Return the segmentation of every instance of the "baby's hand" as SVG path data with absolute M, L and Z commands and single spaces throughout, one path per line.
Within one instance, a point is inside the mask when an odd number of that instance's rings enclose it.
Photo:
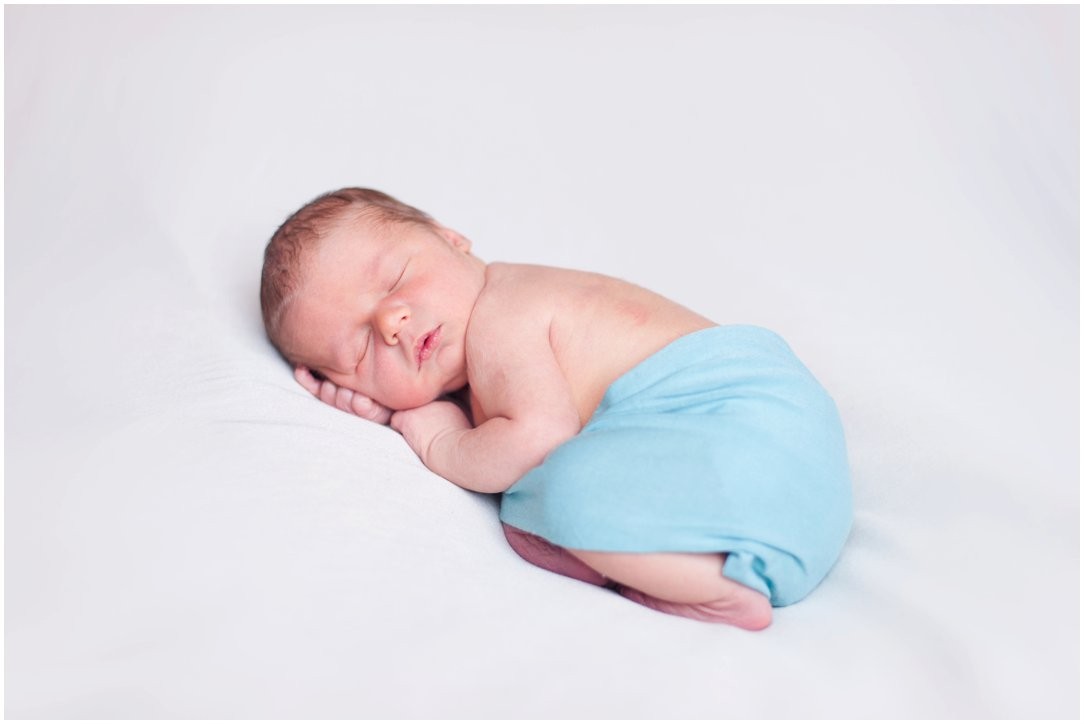
M 470 421 L 459 405 L 447 400 L 437 400 L 413 409 L 394 412 L 390 421 L 391 427 L 401 433 L 409 445 L 427 466 L 432 469 L 430 457 L 433 442 L 445 433 L 472 429 Z
M 392 417 L 392 410 L 374 401 L 366 396 L 344 387 L 339 387 L 327 380 L 317 380 L 307 368 L 299 366 L 294 369 L 295 379 L 308 391 L 326 403 L 344 411 L 381 424 L 387 424 Z

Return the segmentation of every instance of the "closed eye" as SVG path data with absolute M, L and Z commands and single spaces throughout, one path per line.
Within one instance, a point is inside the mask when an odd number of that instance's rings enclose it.
M 404 266 L 399 276 L 389 290 L 390 291 L 394 290 L 399 284 L 402 280 L 405 275 L 406 270 L 409 265 L 409 259 Z

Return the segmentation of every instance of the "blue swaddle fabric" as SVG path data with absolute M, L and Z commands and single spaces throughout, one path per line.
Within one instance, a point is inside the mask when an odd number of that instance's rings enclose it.
M 615 380 L 582 432 L 553 451 L 503 495 L 500 516 L 504 522 L 567 548 L 616 552 L 727 552 L 723 575 L 766 594 L 776 607 L 800 601 L 823 579 L 839 555 L 852 523 L 850 476 L 842 427 L 834 402 L 780 336 L 764 328 L 742 325 L 710 327 L 678 339 Z

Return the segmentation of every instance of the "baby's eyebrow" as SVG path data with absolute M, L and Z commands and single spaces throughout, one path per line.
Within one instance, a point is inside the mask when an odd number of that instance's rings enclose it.
M 371 276 L 379 272 L 386 264 L 391 254 L 389 253 L 384 253 L 382 254 L 378 254 L 369 259 L 366 265 L 366 273 Z

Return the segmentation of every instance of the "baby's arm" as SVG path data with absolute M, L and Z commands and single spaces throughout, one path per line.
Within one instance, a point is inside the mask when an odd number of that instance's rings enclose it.
M 580 431 L 580 419 L 567 382 L 549 343 L 548 325 L 525 325 L 515 331 L 500 327 L 498 338 L 479 341 L 484 347 L 487 370 L 471 383 L 480 398 L 486 420 L 473 429 L 465 414 L 453 403 L 440 400 L 414 409 L 394 413 L 391 422 L 430 469 L 461 487 L 485 493 L 503 492 L 559 445 Z
M 430 469 L 461 487 L 480 492 L 494 493 L 504 491 L 530 469 L 540 463 L 547 453 L 579 431 L 579 419 L 571 402 L 564 379 L 553 360 L 552 365 L 557 377 L 547 379 L 545 364 L 524 374 L 538 384 L 533 395 L 530 387 L 521 387 L 503 403 L 502 409 L 523 411 L 510 415 L 491 417 L 477 428 L 472 428 L 470 420 L 459 405 L 447 399 L 440 399 L 411 410 L 393 411 L 360 394 L 327 381 L 316 379 L 307 368 L 295 368 L 295 378 L 308 391 L 326 403 L 346 412 L 383 424 L 391 423 Z M 544 354 L 552 355 L 547 346 Z

